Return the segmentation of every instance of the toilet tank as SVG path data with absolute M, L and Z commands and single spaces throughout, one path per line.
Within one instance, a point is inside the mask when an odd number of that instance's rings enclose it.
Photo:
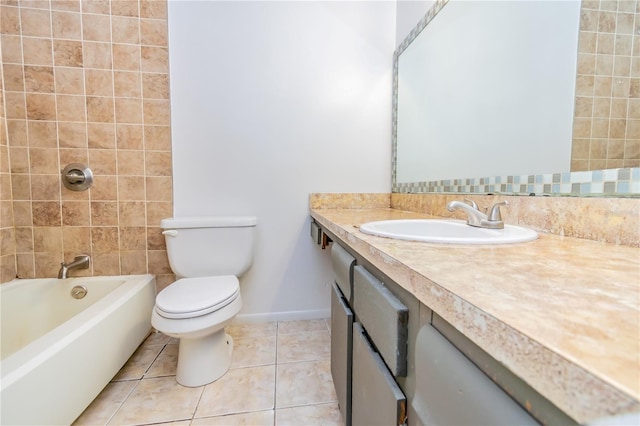
M 172 270 L 179 278 L 224 275 L 231 275 L 240 276 L 250 268 L 253 262 L 254 242 L 254 233 L 258 218 L 250 216 L 234 216 L 212 217 L 190 217 L 162 219 L 160 224 L 166 243 L 169 262 Z

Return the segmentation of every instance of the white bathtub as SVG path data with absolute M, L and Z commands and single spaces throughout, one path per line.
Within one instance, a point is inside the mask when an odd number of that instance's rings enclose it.
M 48 425 L 72 423 L 92 401 L 119 370 L 149 333 L 151 313 L 155 300 L 155 278 L 151 275 L 73 278 L 64 280 L 52 279 L 30 279 L 16 280 L 0 285 L 0 326 L 1 330 L 0 391 L 0 425 L 26 424 Z M 70 294 L 73 287 L 79 285 L 87 287 L 87 295 L 81 299 L 74 299 Z

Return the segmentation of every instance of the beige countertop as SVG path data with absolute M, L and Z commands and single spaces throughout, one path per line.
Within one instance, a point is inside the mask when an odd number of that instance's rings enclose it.
M 582 423 L 605 416 L 640 410 L 640 249 L 542 233 L 535 242 L 507 245 L 460 246 L 393 240 L 360 233 L 358 226 L 369 221 L 406 218 L 430 218 L 423 214 L 386 208 L 365 209 L 311 209 L 311 216 L 320 224 L 407 290 L 574 419 Z

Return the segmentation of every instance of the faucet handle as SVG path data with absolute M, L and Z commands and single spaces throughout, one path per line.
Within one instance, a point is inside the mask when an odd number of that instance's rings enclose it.
M 500 210 L 500 206 L 510 204 L 506 201 L 502 201 L 494 204 L 491 209 L 487 219 L 489 221 L 502 221 L 501 213 Z
M 477 210 L 479 210 L 479 207 L 476 202 L 470 199 L 466 199 L 465 197 L 464 201 L 465 203 L 470 205 L 472 207 Z

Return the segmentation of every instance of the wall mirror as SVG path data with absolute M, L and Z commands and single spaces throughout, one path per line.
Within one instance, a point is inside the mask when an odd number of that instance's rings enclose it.
M 434 5 L 398 48 L 394 57 L 393 147 L 392 182 L 393 192 L 436 192 L 635 196 L 640 194 L 640 163 L 636 135 L 640 121 L 640 94 L 634 92 L 634 85 L 640 83 L 638 49 L 633 50 L 635 2 L 604 2 L 610 10 L 585 10 L 580 1 L 473 1 L 441 0 Z M 585 152 L 595 153 L 597 146 L 622 158 L 608 160 L 582 158 Z M 634 3 L 633 10 L 625 10 L 625 3 Z M 611 53 L 605 50 L 605 42 L 611 42 Z M 608 105 L 607 117 L 598 115 Z M 629 48 L 621 42 L 629 39 Z M 620 116 L 620 104 L 626 108 Z M 602 124 L 607 124 L 603 135 Z

